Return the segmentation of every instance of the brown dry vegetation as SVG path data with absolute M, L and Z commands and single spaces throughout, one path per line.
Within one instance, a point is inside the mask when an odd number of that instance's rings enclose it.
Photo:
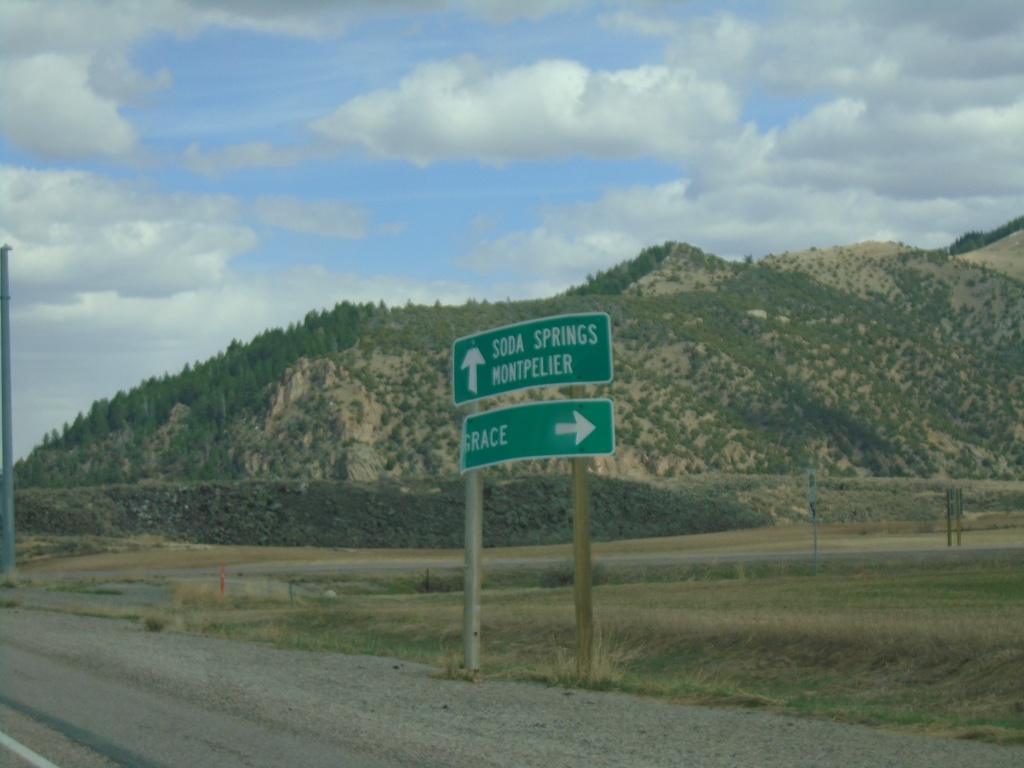
M 259 570 L 260 566 L 335 566 L 343 570 L 377 565 L 460 566 L 463 550 L 425 549 L 346 549 L 307 547 L 220 546 L 171 542 L 158 537 L 111 538 L 107 537 L 24 536 L 17 540 L 19 571 L 26 575 L 107 571 L 132 572 L 227 567 Z M 593 551 L 601 558 L 665 555 L 751 554 L 810 551 L 813 529 L 808 523 L 789 524 L 785 521 L 776 527 L 683 536 L 593 543 Z M 818 525 L 819 545 L 821 552 L 867 550 L 875 551 L 927 549 L 945 546 L 947 538 L 946 522 L 935 519 L 918 521 L 876 521 Z M 969 515 L 962 525 L 962 544 L 969 547 L 1024 547 L 1024 510 Z M 484 551 L 484 563 L 571 557 L 571 545 L 489 548 Z
M 763 708 L 832 719 L 1006 743 L 1024 743 L 1024 614 L 1020 610 L 1024 584 L 1024 518 L 1008 512 L 996 527 L 964 533 L 970 556 L 946 557 L 945 530 L 932 524 L 897 522 L 820 526 L 821 551 L 863 550 L 865 556 L 823 561 L 815 578 L 810 560 L 726 562 L 725 557 L 741 552 L 809 552 L 810 526 L 801 525 L 672 539 L 608 543 L 597 546 L 595 667 L 588 681 L 576 677 L 572 587 L 541 588 L 564 583 L 562 566 L 508 569 L 507 562 L 541 558 L 547 563 L 571 556 L 567 547 L 532 547 L 488 553 L 483 602 L 483 676 L 620 690 L 680 702 Z M 220 596 L 215 576 L 181 578 L 168 606 L 143 614 L 144 625 L 152 630 L 195 631 L 316 651 L 389 655 L 435 664 L 441 675 L 460 678 L 462 603 L 459 552 L 373 552 L 230 548 L 173 548 L 165 545 L 149 552 L 148 568 L 158 555 L 185 567 L 232 561 L 225 596 Z M 718 552 L 723 562 L 624 565 L 623 558 Z M 68 559 L 74 566 L 141 564 L 139 551 Z M 374 576 L 372 567 L 403 562 L 410 567 L 447 562 L 443 569 Z M 291 576 L 259 576 L 255 559 L 262 551 L 262 561 L 295 564 Z M 338 564 L 334 573 L 301 572 L 302 563 Z M 870 552 L 909 550 L 896 560 L 873 561 Z M 357 563 L 372 570 L 360 575 L 350 571 Z M 322 597 L 327 588 L 341 597 Z
M 759 707 L 849 721 L 1011 743 L 1024 743 L 1024 621 L 1019 596 L 1024 593 L 1024 554 L 1019 552 L 994 559 L 937 561 L 911 560 L 880 565 L 859 561 L 824 564 L 817 578 L 806 564 L 691 565 L 641 569 L 607 568 L 593 598 L 599 634 L 597 668 L 585 682 L 575 676 L 572 588 L 541 589 L 530 574 L 490 574 L 483 598 L 483 653 L 485 677 L 534 680 L 625 691 L 680 702 Z M 250 609 L 222 607 L 191 613 L 190 625 L 212 634 L 321 651 L 393 655 L 434 664 L 456 677 L 461 644 L 462 595 L 449 593 L 417 594 L 413 579 L 373 581 L 327 581 L 344 597 L 331 599 L 306 596 L 299 607 L 270 608 L 267 599 L 254 596 Z

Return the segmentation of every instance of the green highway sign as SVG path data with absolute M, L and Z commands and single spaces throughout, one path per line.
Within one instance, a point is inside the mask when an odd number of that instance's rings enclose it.
M 468 416 L 463 422 L 461 452 L 461 472 L 506 462 L 528 459 L 606 455 L 614 454 L 614 422 L 612 401 L 608 399 L 581 399 L 544 401 L 500 408 Z
M 486 331 L 457 339 L 453 345 L 453 392 L 456 405 L 529 388 L 564 385 L 609 383 L 613 379 L 610 319 L 608 313 L 586 313 L 542 318 Z

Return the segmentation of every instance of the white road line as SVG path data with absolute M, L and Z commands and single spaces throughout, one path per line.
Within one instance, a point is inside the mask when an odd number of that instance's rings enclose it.
M 35 768 L 60 768 L 58 766 L 39 755 L 8 736 L 0 731 L 0 746 L 5 747 L 31 764 Z

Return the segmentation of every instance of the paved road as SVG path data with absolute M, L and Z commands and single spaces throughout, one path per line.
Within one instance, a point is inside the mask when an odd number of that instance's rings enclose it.
M 5 643 L 0 648 L 0 667 L 3 671 L 0 704 L 5 715 L 5 732 L 24 746 L 63 768 L 74 766 L 140 768 L 279 768 L 286 766 L 372 768 L 390 768 L 390 764 L 348 752 L 334 743 L 270 727 L 264 722 L 254 722 L 209 708 L 206 703 L 152 691 L 135 680 L 118 680 Z M 0 748 L 0 765 L 28 765 Z

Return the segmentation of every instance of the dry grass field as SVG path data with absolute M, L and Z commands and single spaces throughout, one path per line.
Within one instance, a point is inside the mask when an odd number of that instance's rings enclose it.
M 18 539 L 18 570 L 25 575 L 116 571 L 130 573 L 218 568 L 222 564 L 237 569 L 258 570 L 263 567 L 307 566 L 349 568 L 365 566 L 435 563 L 458 567 L 462 564 L 463 550 L 386 549 L 370 550 L 206 545 L 171 542 L 153 536 L 134 539 L 108 539 L 100 537 L 35 537 Z M 592 548 L 598 558 L 621 558 L 666 555 L 715 555 L 800 553 L 812 551 L 813 531 L 809 523 L 687 536 L 595 543 Z M 875 522 L 818 525 L 818 540 L 820 552 L 918 550 L 941 548 L 948 543 L 945 523 L 926 521 L 881 521 Z M 961 544 L 969 548 L 1024 547 L 1024 511 L 971 517 L 962 525 Z M 562 545 L 485 549 L 484 564 L 512 561 L 547 560 L 571 557 L 571 545 Z M 90 554 L 74 554 L 85 549 Z
M 820 568 L 815 576 L 811 556 L 812 527 L 806 524 L 677 538 L 595 544 L 594 608 L 597 633 L 595 669 L 586 680 L 576 676 L 574 612 L 568 546 L 486 551 L 483 601 L 483 677 L 621 690 L 671 701 L 760 708 L 941 735 L 1018 744 L 1024 740 L 1024 512 L 968 521 L 962 533 L 963 548 L 947 549 L 945 525 L 914 521 L 819 526 Z M 186 546 L 158 540 L 106 543 L 110 551 L 57 559 L 45 551 L 62 549 L 60 541 L 28 540 L 21 545 L 38 555 L 21 566 L 21 584 L 4 604 L 17 604 L 21 588 L 102 592 L 111 576 L 161 585 L 172 596 L 161 606 L 90 609 L 87 599 L 73 610 L 136 618 L 151 630 L 199 632 L 316 651 L 387 655 L 434 664 L 441 676 L 460 677 L 462 620 L 461 551 L 381 551 Z M 217 581 L 221 563 L 228 574 L 223 597 Z
M 1024 280 L 1024 232 L 1018 232 L 981 249 L 964 255 L 960 258 L 975 264 L 981 265 L 1004 273 L 1019 280 Z

